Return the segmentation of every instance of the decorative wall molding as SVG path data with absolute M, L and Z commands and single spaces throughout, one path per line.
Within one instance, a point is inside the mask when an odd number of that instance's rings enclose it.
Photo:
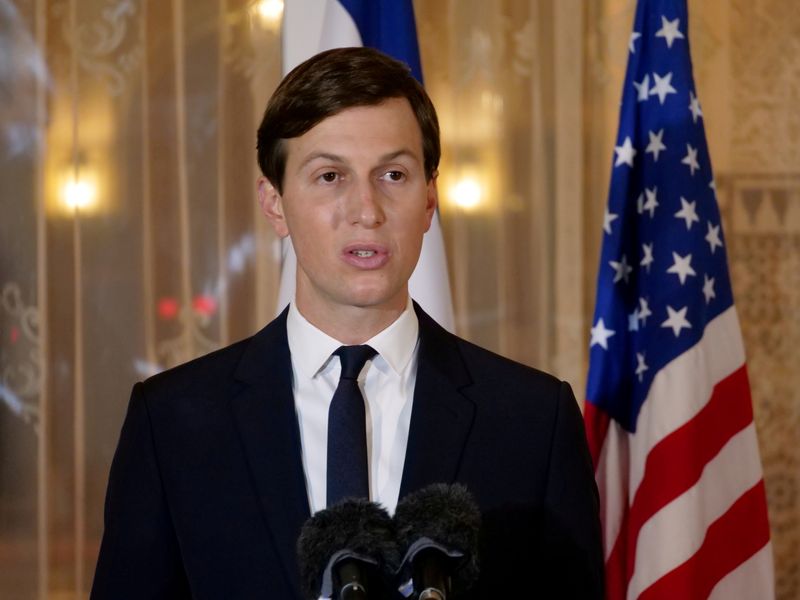
M 69 15 L 69 3 L 64 1 L 54 3 L 52 9 L 54 16 L 60 19 L 63 37 L 69 46 L 76 52 L 78 63 L 83 70 L 93 75 L 103 82 L 112 96 L 119 96 L 125 91 L 129 75 L 138 70 L 141 64 L 144 54 L 139 24 L 140 6 L 137 0 L 106 0 L 99 12 L 94 18 L 82 18 L 73 32 Z
M 717 188 L 726 228 L 726 241 L 732 281 L 746 349 L 754 409 L 766 485 L 776 571 L 776 598 L 789 600 L 800 597 L 800 567 L 797 550 L 800 546 L 800 450 L 796 442 L 800 433 L 800 374 L 797 369 L 797 349 L 800 345 L 800 173 L 772 175 L 735 173 L 717 176 Z
M 186 306 L 181 308 L 177 318 L 182 330 L 175 336 L 162 341 L 157 344 L 156 351 L 157 358 L 161 367 L 166 368 L 172 367 L 219 348 L 219 343 L 214 341 L 207 336 L 205 331 L 210 321 L 210 316 L 191 307 Z
M 38 307 L 24 303 L 20 286 L 13 282 L 7 282 L 0 293 L 0 333 L 3 337 L 0 347 L 0 402 L 25 423 L 31 425 L 38 435 L 39 431 L 39 421 L 38 400 L 42 387 L 42 367 L 40 359 L 40 337 L 39 324 L 40 320 Z

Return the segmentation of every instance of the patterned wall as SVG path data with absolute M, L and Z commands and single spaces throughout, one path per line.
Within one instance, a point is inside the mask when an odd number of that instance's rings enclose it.
M 712 130 L 716 143 L 730 149 L 726 162 L 717 167 L 722 202 L 725 210 L 732 279 L 746 346 L 767 490 L 776 569 L 776 594 L 779 599 L 800 599 L 800 392 L 800 194 L 800 22 L 794 0 L 731 1 L 724 21 L 716 13 L 699 11 L 705 28 L 713 32 L 723 23 L 727 30 L 716 33 L 721 41 L 720 52 L 728 66 L 722 96 L 727 104 L 727 131 Z M 707 95 L 716 88 L 706 87 Z

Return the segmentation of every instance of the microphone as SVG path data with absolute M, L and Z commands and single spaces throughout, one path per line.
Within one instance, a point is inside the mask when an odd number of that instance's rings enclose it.
M 477 579 L 479 571 L 477 552 L 480 523 L 480 512 L 472 495 L 463 485 L 433 484 L 403 498 L 398 504 L 394 516 L 400 548 L 406 550 L 398 572 L 403 583 L 398 590 L 406 597 L 412 597 L 418 600 L 445 600 L 451 596 L 456 596 L 469 590 Z
M 382 507 L 365 499 L 350 498 L 316 513 L 303 525 L 297 544 L 298 562 L 303 594 L 309 600 L 325 599 L 350 600 L 364 600 L 390 597 L 389 587 L 385 582 L 394 572 L 399 561 L 399 552 L 396 540 L 396 531 L 392 519 Z

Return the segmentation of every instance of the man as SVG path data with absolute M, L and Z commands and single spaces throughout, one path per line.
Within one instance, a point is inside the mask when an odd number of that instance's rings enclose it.
M 480 543 L 481 574 L 473 598 L 598 598 L 602 596 L 602 559 L 596 490 L 579 411 L 568 384 L 474 346 L 444 331 L 410 300 L 407 285 L 437 203 L 436 175 L 440 152 L 438 122 L 429 98 L 403 65 L 370 48 L 336 49 L 313 57 L 288 75 L 271 98 L 258 133 L 258 160 L 264 175 L 258 182 L 259 206 L 280 237 L 291 235 L 298 259 L 296 299 L 278 318 L 253 337 L 135 385 L 110 477 L 104 534 L 92 595 L 93 599 L 158 598 L 300 598 L 295 546 L 302 523 L 313 513 L 359 487 L 392 511 L 401 497 L 434 482 L 461 482 L 474 493 L 483 515 Z M 362 440 L 341 442 L 337 404 L 347 360 L 339 347 L 368 345 L 368 356 L 355 368 Z

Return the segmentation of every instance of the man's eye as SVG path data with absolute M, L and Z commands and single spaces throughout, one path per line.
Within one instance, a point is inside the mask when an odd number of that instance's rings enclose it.
M 325 172 L 320 176 L 321 180 L 327 183 L 333 183 L 337 180 L 338 176 L 339 175 L 335 172 Z
M 384 178 L 390 181 L 396 182 L 403 181 L 406 175 L 401 171 L 393 170 L 385 173 Z

